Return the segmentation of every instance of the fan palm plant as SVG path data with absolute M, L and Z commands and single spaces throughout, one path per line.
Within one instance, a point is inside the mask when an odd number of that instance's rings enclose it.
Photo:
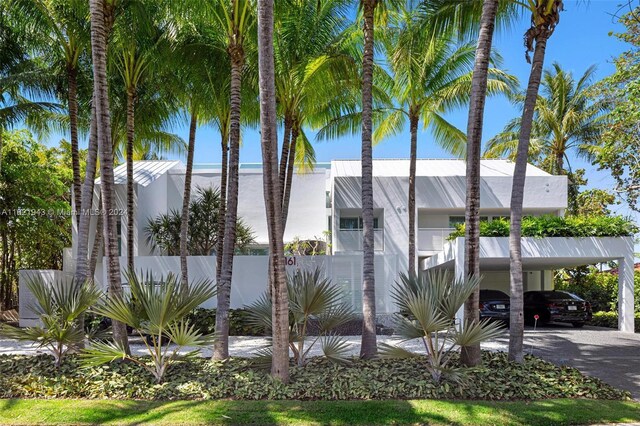
M 344 301 L 339 287 L 332 284 L 330 280 L 322 277 L 322 272 L 319 268 L 312 271 L 297 271 L 293 274 L 288 276 L 287 283 L 289 303 L 289 347 L 293 355 L 293 362 L 299 366 L 304 366 L 307 362 L 309 353 L 316 343 L 320 343 L 322 352 L 327 359 L 333 362 L 342 363 L 347 362 L 348 345 L 344 340 L 331 333 L 334 329 L 350 321 L 355 318 L 350 305 Z M 269 294 L 265 294 L 253 304 L 247 307 L 249 320 L 257 326 L 271 331 L 272 325 L 272 303 Z M 259 352 L 262 361 L 266 358 L 270 358 L 271 352 L 269 348 Z M 312 328 L 317 329 L 317 336 L 310 337 L 309 333 Z
M 499 324 L 486 321 L 456 323 L 456 314 L 479 284 L 481 277 L 470 277 L 466 279 L 453 279 L 451 273 L 446 272 L 430 272 L 419 277 L 412 274 L 402 274 L 393 289 L 392 296 L 400 311 L 396 318 L 396 332 L 406 340 L 421 339 L 425 348 L 429 372 L 436 383 L 440 382 L 444 375 L 455 375 L 459 372 L 452 364 L 453 356 L 457 347 L 465 347 L 479 344 L 483 341 L 496 337 L 502 333 Z M 387 358 L 414 357 L 419 355 L 402 348 L 383 344 L 381 348 L 381 356 Z
M 27 281 L 27 287 L 34 297 L 35 303 L 29 307 L 38 317 L 41 325 L 32 327 L 22 328 L 13 327 L 6 325 L 0 327 L 0 333 L 8 337 L 20 340 L 31 341 L 37 344 L 39 348 L 45 348 L 54 356 L 56 368 L 60 366 L 67 354 L 80 348 L 86 336 L 79 318 L 100 299 L 101 293 L 91 281 L 79 282 L 75 280 L 57 280 L 50 284 L 45 282 L 43 278 L 39 276 Z
M 151 373 L 158 384 L 162 381 L 167 369 L 180 354 L 180 350 L 185 347 L 200 348 L 211 343 L 212 337 L 203 335 L 184 319 L 187 314 L 200 305 L 215 296 L 215 285 L 207 280 L 192 284 L 185 288 L 173 274 L 156 282 L 150 272 L 140 278 L 129 270 L 127 277 L 130 287 L 130 293 L 125 295 L 115 294 L 107 296 L 92 310 L 97 314 L 119 321 L 131 327 L 142 337 L 151 360 L 151 365 L 128 354 L 126 348 L 118 342 L 95 342 L 81 354 L 85 365 L 99 365 L 119 359 L 127 359 L 141 366 Z M 200 351 L 196 349 L 187 353 L 186 356 L 194 356 Z
M 579 79 L 575 80 L 572 74 L 564 70 L 559 63 L 554 63 L 552 69 L 544 71 L 541 84 L 541 94 L 537 99 L 529 147 L 529 161 L 540 166 L 551 174 L 564 174 L 569 151 L 575 150 L 578 155 L 592 160 L 604 122 L 602 107 L 590 101 L 591 82 L 596 70 L 593 66 L 588 68 Z M 519 132 L 523 118 L 519 117 L 509 122 L 503 132 L 488 141 L 485 151 L 485 157 L 507 157 L 514 160 L 516 156 Z M 516 102 L 520 103 L 524 102 L 524 94 L 515 97 Z

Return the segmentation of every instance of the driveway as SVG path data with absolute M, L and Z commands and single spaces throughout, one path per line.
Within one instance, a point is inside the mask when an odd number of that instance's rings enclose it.
M 556 364 L 572 366 L 587 374 L 598 378 L 616 387 L 630 391 L 635 399 L 640 399 L 640 334 L 623 333 L 607 328 L 585 326 L 581 329 L 575 329 L 569 325 L 550 325 L 535 330 L 529 329 L 525 330 L 525 352 L 533 354 Z M 508 336 L 490 343 L 493 349 L 493 344 L 497 343 L 507 350 Z

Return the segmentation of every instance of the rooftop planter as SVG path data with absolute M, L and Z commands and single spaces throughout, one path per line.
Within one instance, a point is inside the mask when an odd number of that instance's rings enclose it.
M 568 216 L 564 217 L 552 216 L 527 216 L 522 219 L 522 237 L 623 237 L 632 236 L 640 231 L 638 226 L 630 219 L 619 216 Z M 498 219 L 491 221 L 480 221 L 480 237 L 508 237 L 510 224 L 509 219 Z M 460 237 L 464 237 L 465 231 L 464 223 L 448 236 L 448 241 Z

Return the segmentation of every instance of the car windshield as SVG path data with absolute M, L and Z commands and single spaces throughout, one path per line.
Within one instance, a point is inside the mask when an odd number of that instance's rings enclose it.
M 481 290 L 480 293 L 480 299 L 483 300 L 503 300 L 510 299 L 508 295 L 500 291 L 496 290 Z
M 582 299 L 576 295 L 575 294 L 563 291 L 547 291 L 542 293 L 544 294 L 544 295 L 547 300 L 565 300 L 570 299 L 577 300 L 581 301 Z

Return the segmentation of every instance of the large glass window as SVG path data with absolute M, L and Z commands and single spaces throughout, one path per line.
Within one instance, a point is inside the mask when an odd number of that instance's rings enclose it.
M 339 226 L 340 230 L 363 230 L 363 222 L 361 217 L 341 217 L 339 222 Z M 374 217 L 374 229 L 380 229 L 379 224 L 379 219 L 376 217 Z
M 449 216 L 449 227 L 452 228 L 456 228 L 457 226 L 465 223 L 465 216 Z M 480 221 L 488 221 L 488 216 L 480 216 Z

